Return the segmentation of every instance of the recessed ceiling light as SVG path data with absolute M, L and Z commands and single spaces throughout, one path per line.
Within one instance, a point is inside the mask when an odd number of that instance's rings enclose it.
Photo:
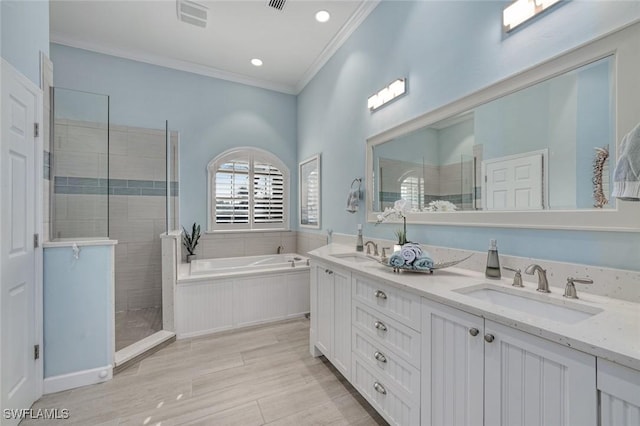
M 253 59 L 251 59 L 251 64 L 257 67 L 259 67 L 263 65 L 263 61 L 261 59 L 255 58 Z
M 315 18 L 318 22 L 323 23 L 327 22 L 330 18 L 330 14 L 328 11 L 324 10 L 320 10 L 315 14 Z

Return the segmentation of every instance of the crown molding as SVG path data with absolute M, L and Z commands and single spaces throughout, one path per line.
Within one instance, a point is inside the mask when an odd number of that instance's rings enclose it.
M 306 71 L 295 87 L 296 94 L 299 94 L 320 70 L 337 51 L 347 40 L 378 5 L 381 0 L 363 0 L 354 13 L 327 45 L 314 62 Z
M 317 58 L 307 70 L 297 84 L 291 85 L 280 84 L 218 69 L 213 67 L 153 54 L 133 49 L 127 49 L 103 43 L 82 40 L 55 32 L 51 32 L 49 42 L 131 60 L 191 73 L 247 85 L 288 94 L 298 95 L 304 88 L 377 6 L 381 0 L 363 0 L 349 19 L 325 47 Z
M 297 95 L 296 87 L 288 85 L 280 84 L 250 77 L 240 74 L 224 71 L 216 68 L 190 62 L 147 53 L 130 49 L 125 49 L 101 43 L 97 43 L 66 36 L 52 31 L 49 42 L 118 57 L 163 67 L 219 79 L 247 85 L 283 93 L 288 94 Z

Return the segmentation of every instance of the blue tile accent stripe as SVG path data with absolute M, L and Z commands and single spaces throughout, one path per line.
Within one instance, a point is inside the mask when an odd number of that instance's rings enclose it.
M 166 196 L 166 181 L 137 180 L 115 179 L 74 177 L 54 176 L 54 193 L 63 194 L 112 195 L 137 196 Z M 179 182 L 173 181 L 170 185 L 171 196 L 177 197 L 179 194 Z

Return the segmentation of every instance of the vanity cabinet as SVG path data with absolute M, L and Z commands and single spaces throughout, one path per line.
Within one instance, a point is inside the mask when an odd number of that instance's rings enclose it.
M 636 426 L 640 425 L 640 371 L 634 370 L 599 358 L 597 362 L 598 369 L 597 378 L 597 384 L 600 402 L 600 426 Z
M 423 298 L 421 379 L 422 387 L 422 425 L 482 425 L 489 425 L 540 424 L 597 426 L 597 405 L 595 357 L 506 326 L 427 300 Z
M 351 368 L 351 273 L 319 263 L 311 266 L 311 301 L 312 305 L 311 318 L 311 350 L 314 355 L 319 355 L 314 347 L 333 363 L 343 376 L 350 380 Z

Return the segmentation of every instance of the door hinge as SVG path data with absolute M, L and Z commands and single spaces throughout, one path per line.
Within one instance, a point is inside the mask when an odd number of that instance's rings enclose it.
M 34 248 L 38 248 L 39 246 L 39 234 L 35 233 L 37 234 L 34 234 Z
M 37 360 L 40 358 L 40 351 L 39 344 L 35 344 L 37 345 L 34 345 L 34 359 Z
M 39 137 L 39 123 L 34 123 L 34 137 Z

